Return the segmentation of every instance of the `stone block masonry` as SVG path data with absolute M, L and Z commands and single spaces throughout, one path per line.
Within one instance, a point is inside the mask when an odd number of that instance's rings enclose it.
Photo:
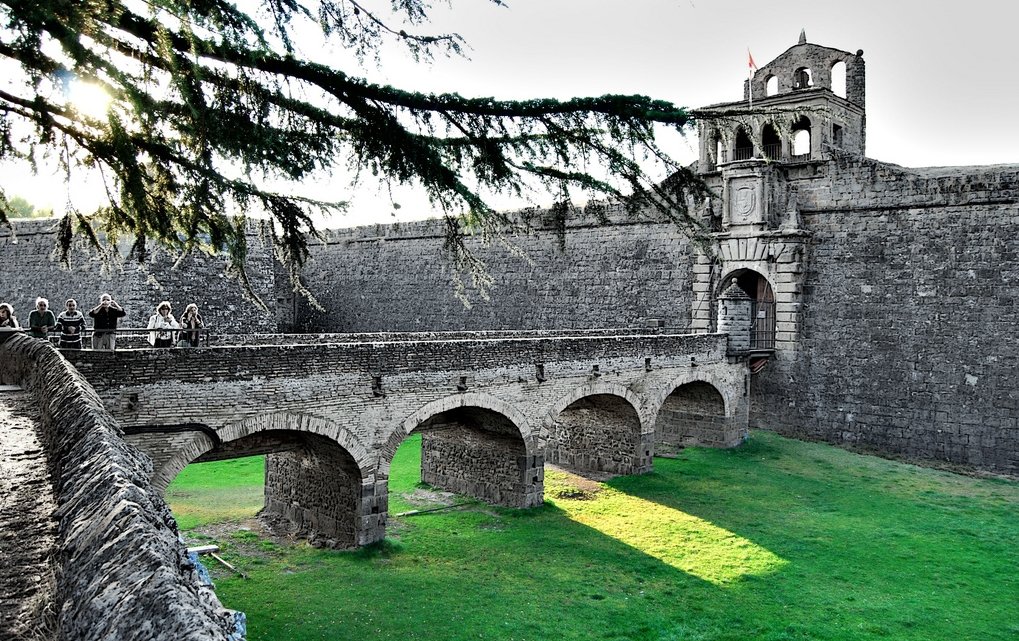
M 325 244 L 313 244 L 302 278 L 326 311 L 313 310 L 304 300 L 294 300 L 299 320 L 295 331 L 338 332 L 473 330 L 523 330 L 613 328 L 644 326 L 652 319 L 663 321 L 666 327 L 684 329 L 690 326 L 690 244 L 672 223 L 651 220 L 635 221 L 611 210 L 610 223 L 602 226 L 590 215 L 570 222 L 562 250 L 556 233 L 536 215 L 531 230 L 507 237 L 512 247 L 469 240 L 468 245 L 482 260 L 495 283 L 488 301 L 468 286 L 469 309 L 456 297 L 451 263 L 443 251 L 444 227 L 441 220 L 327 231 Z
M 329 547 L 354 547 L 360 543 L 356 524 L 362 511 L 360 503 L 361 474 L 354 459 L 338 445 L 319 435 L 303 435 L 300 448 L 290 451 L 272 453 L 266 456 L 265 499 L 263 514 L 288 521 L 301 532 L 309 534 L 313 543 L 319 543 L 318 537 L 327 536 L 321 543 Z
M 81 641 L 93 640 L 150 641 L 165 639 L 207 641 L 235 639 L 232 613 L 223 609 L 209 587 L 199 586 L 197 574 L 180 541 L 170 510 L 149 484 L 150 461 L 123 441 L 119 427 L 90 386 L 48 343 L 17 335 L 0 345 L 0 383 L 22 385 L 37 401 L 48 459 L 51 463 L 57 504 L 56 600 L 57 624 L 56 640 Z
M 1019 167 L 945 168 L 915 171 L 868 161 L 833 164 L 822 186 L 810 192 L 801 216 L 812 231 L 798 345 L 778 357 L 754 382 L 753 423 L 790 435 L 848 445 L 907 458 L 946 462 L 973 468 L 1019 475 L 1019 377 L 1019 337 L 1015 320 L 1019 307 Z

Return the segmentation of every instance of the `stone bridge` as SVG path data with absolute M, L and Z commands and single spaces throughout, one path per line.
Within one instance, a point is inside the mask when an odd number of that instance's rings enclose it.
M 530 507 L 543 501 L 543 465 L 548 462 L 578 470 L 630 474 L 650 472 L 656 448 L 693 444 L 733 446 L 745 438 L 748 418 L 748 373 L 744 362 L 727 356 L 726 334 L 657 334 L 595 331 L 583 333 L 486 333 L 423 335 L 233 337 L 246 343 L 182 350 L 65 351 L 65 355 L 91 384 L 134 444 L 154 460 L 153 486 L 161 491 L 189 463 L 266 453 L 265 512 L 287 519 L 313 536 L 340 546 L 364 545 L 384 538 L 387 512 L 389 467 L 398 446 L 411 433 L 422 432 L 422 481 L 497 505 Z

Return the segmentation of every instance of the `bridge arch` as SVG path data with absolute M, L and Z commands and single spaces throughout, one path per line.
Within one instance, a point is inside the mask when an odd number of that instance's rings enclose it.
M 277 412 L 255 416 L 228 425 L 215 432 L 218 442 L 206 434 L 211 428 L 195 432 L 192 438 L 180 445 L 178 450 L 153 475 L 153 487 L 162 493 L 176 476 L 186 467 L 219 447 L 256 433 L 268 431 L 303 431 L 321 435 L 335 441 L 353 457 L 364 477 L 373 474 L 374 462 L 367 449 L 354 434 L 347 429 L 323 419 L 299 412 Z M 223 455 L 215 458 L 229 458 Z
M 651 470 L 653 450 L 653 429 L 642 410 L 641 400 L 628 388 L 618 384 L 597 381 L 577 387 L 556 401 L 544 416 L 545 460 L 578 470 L 597 471 L 625 474 L 647 473 Z
M 379 453 L 378 480 L 380 484 L 388 482 L 391 463 L 399 445 L 413 432 L 422 432 L 422 481 L 449 491 L 470 496 L 494 504 L 515 507 L 530 507 L 543 502 L 543 458 L 537 453 L 537 440 L 526 417 L 510 403 L 486 393 L 468 392 L 437 399 L 422 406 L 396 427 L 386 440 Z
M 692 371 L 677 376 L 661 389 L 650 408 L 655 418 L 655 444 L 658 452 L 663 455 L 677 448 L 696 445 L 719 447 L 728 447 L 736 445 L 744 438 L 745 430 L 740 429 L 735 413 L 738 404 L 732 382 L 722 380 L 706 372 Z
M 362 475 L 369 476 L 374 472 L 375 460 L 359 438 L 343 426 L 319 417 L 299 412 L 275 412 L 255 416 L 227 425 L 218 431 L 221 441 L 225 444 L 262 432 L 271 431 L 292 431 L 313 433 L 334 441 L 340 446 L 354 459 Z
M 381 539 L 384 534 L 384 517 L 375 498 L 374 458 L 355 435 L 343 427 L 321 418 L 301 413 L 279 412 L 250 417 L 223 427 L 217 433 L 220 442 L 214 444 L 207 436 L 182 450 L 162 470 L 171 479 L 189 464 L 261 454 L 266 456 L 264 516 L 285 520 L 302 535 L 331 547 L 353 547 Z

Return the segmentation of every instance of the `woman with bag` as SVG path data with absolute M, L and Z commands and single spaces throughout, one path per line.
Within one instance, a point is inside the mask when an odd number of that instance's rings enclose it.
M 149 332 L 149 343 L 157 348 L 172 347 L 174 346 L 175 331 L 181 327 L 171 313 L 172 308 L 168 301 L 163 301 L 156 307 L 156 313 L 150 317 L 148 325 L 148 330 L 155 330 Z

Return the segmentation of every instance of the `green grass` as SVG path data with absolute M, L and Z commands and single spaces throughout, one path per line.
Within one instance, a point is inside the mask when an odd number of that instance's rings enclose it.
M 595 484 L 552 472 L 546 478 L 547 505 L 526 512 L 482 506 L 390 520 L 389 537 L 383 544 L 352 552 L 316 550 L 305 545 L 281 546 L 244 531 L 223 542 L 226 558 L 251 575 L 249 581 L 218 573 L 217 592 L 226 605 L 247 612 L 251 641 L 324 639 L 531 640 L 536 639 L 686 641 L 914 639 L 919 640 L 983 641 L 1019 639 L 1019 483 L 975 479 L 864 456 L 757 431 L 746 445 L 734 450 L 687 449 L 679 459 L 656 459 L 654 474 Z M 420 441 L 412 438 L 402 446 L 393 465 L 391 515 L 411 504 L 400 497 L 416 489 Z M 226 506 L 238 485 L 225 484 L 217 463 L 201 466 L 223 488 Z
M 244 520 L 251 517 L 261 509 L 264 499 L 264 457 L 258 456 L 217 462 L 192 464 L 185 468 L 168 487 L 166 496 L 181 529 L 186 531 L 207 524 Z

